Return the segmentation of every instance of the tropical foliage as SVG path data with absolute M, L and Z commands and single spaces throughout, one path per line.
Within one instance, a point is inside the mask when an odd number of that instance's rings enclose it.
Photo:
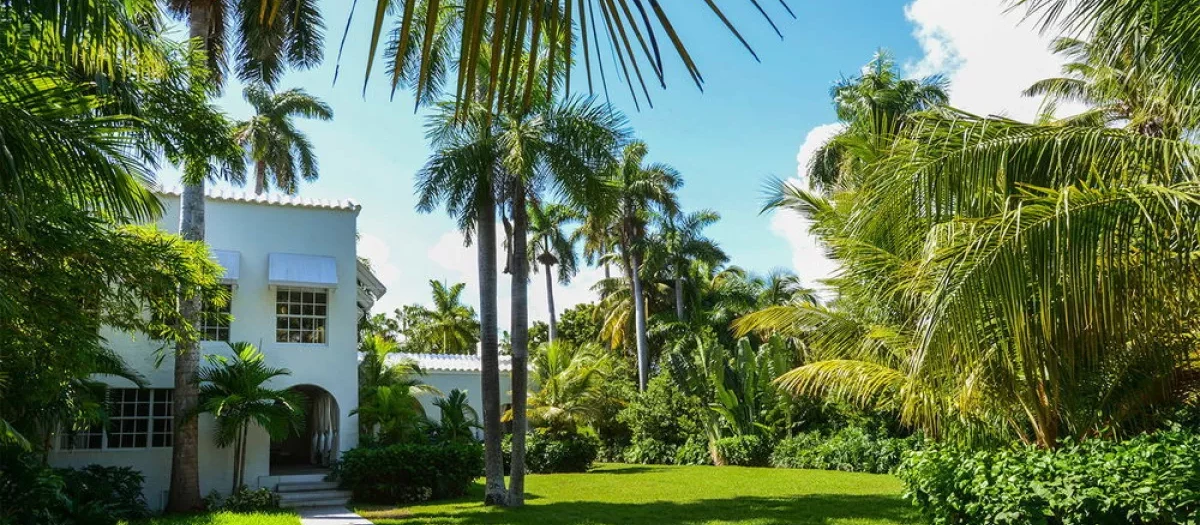
M 288 436 L 302 431 L 305 414 L 303 395 L 290 389 L 272 389 L 267 385 L 272 381 L 292 373 L 288 370 L 269 366 L 263 354 L 253 345 L 244 341 L 230 344 L 233 354 L 231 358 L 216 354 L 208 356 L 211 365 L 201 370 L 198 376 L 201 411 L 212 415 L 216 423 L 215 442 L 222 447 L 234 445 L 234 464 L 231 494 L 238 492 L 246 482 L 244 478 L 248 435 L 251 426 L 262 428 L 272 440 L 279 441 Z
M 245 148 L 247 159 L 254 168 L 255 194 L 262 194 L 273 186 L 287 194 L 297 193 L 300 178 L 310 183 L 318 177 L 317 161 L 313 146 L 309 140 L 295 125 L 292 119 L 297 116 L 328 121 L 333 118 L 333 112 L 328 105 L 301 89 L 292 89 L 279 93 L 273 93 L 262 85 L 251 85 L 245 89 L 244 96 L 254 109 L 255 115 L 249 119 L 236 124 L 234 130 L 235 139 Z
M 421 382 L 420 377 L 424 374 L 415 363 L 409 360 L 398 359 L 399 345 L 379 334 L 367 334 L 360 345 L 360 358 L 358 368 L 359 405 L 351 414 L 358 415 L 360 437 L 365 440 L 383 443 L 392 443 L 421 440 L 426 430 L 425 411 L 418 396 L 441 393 L 434 388 Z

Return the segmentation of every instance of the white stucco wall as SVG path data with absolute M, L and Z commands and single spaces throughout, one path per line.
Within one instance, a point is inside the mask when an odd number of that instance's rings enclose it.
M 279 379 L 273 387 L 315 385 L 329 392 L 337 402 L 340 418 L 339 450 L 345 451 L 357 445 L 357 418 L 348 415 L 357 405 L 357 384 L 356 227 L 357 209 L 325 209 L 208 199 L 206 206 L 206 240 L 213 249 L 238 251 L 241 255 L 240 277 L 232 293 L 230 342 L 247 341 L 261 349 L 271 365 L 289 369 L 293 374 Z M 275 343 L 275 291 L 267 281 L 267 258 L 272 252 L 330 256 L 336 260 L 338 286 L 329 293 L 326 344 Z M 79 466 L 92 463 L 131 466 L 144 472 L 148 504 L 157 508 L 162 502 L 162 492 L 167 488 L 171 448 L 88 451 L 54 451 L 49 458 L 55 466 Z M 108 331 L 103 334 L 112 348 L 125 358 L 127 363 L 144 375 L 150 388 L 171 388 L 173 384 L 173 362 L 169 355 L 155 368 L 155 352 L 161 345 L 144 337 Z M 218 450 L 210 439 L 213 433 L 211 417 L 201 418 L 200 481 L 203 495 L 213 490 L 228 492 L 232 478 L 232 449 Z M 261 429 L 253 435 L 247 454 L 246 482 L 253 485 L 260 476 L 269 476 L 269 442 Z M 178 231 L 179 197 L 161 196 L 166 210 L 158 225 L 166 231 Z M 203 342 L 204 354 L 231 353 L 225 342 Z M 109 383 L 119 387 L 133 386 L 121 379 Z
M 483 408 L 479 371 L 426 371 L 426 375 L 421 378 L 423 382 L 436 388 L 445 396 L 455 389 L 467 391 L 468 403 L 479 415 L 482 420 Z M 500 375 L 501 406 L 511 403 L 511 373 L 503 370 Z M 424 394 L 419 397 L 428 418 L 435 420 L 439 419 L 441 410 L 432 403 L 438 396 L 430 394 Z

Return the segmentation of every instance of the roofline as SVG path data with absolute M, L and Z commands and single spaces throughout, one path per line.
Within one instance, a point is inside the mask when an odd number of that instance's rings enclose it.
M 362 206 L 352 199 L 335 200 L 315 199 L 277 194 L 264 194 L 260 195 L 239 191 L 207 188 L 204 196 L 208 200 L 264 205 L 359 212 Z M 151 191 L 158 196 L 182 197 L 182 188 L 176 185 L 168 187 L 152 187 Z

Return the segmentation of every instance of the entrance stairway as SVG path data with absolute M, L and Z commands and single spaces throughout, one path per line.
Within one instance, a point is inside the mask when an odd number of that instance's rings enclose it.
M 286 508 L 317 507 L 345 506 L 350 500 L 351 492 L 339 489 L 337 483 L 324 481 L 325 474 L 305 474 L 297 475 L 271 476 L 269 480 L 260 480 L 260 486 L 274 487 L 274 491 L 280 496 L 280 506 Z

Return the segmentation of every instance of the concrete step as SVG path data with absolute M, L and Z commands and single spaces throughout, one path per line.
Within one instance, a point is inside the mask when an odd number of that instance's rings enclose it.
M 331 482 L 321 481 L 319 482 L 282 482 L 277 485 L 276 492 L 280 493 L 307 492 L 327 490 L 335 490 L 339 487 L 337 482 Z
M 299 508 L 322 507 L 340 507 L 344 508 L 349 502 L 349 497 L 322 499 L 318 499 L 291 501 L 281 501 L 280 506 L 283 508 Z
M 280 501 L 294 501 L 317 500 L 344 498 L 348 498 L 352 495 L 350 491 L 334 490 L 318 490 L 320 491 L 301 492 L 279 493 Z

